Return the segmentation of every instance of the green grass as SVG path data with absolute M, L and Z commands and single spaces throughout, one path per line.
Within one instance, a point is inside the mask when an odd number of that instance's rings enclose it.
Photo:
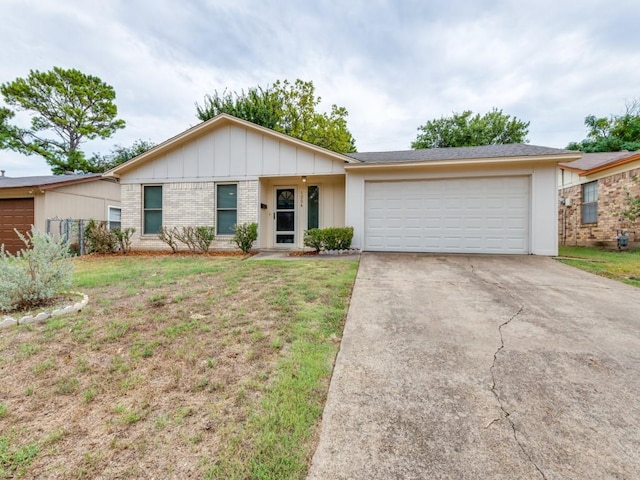
M 18 445 L 17 436 L 16 432 L 10 431 L 9 433 L 0 435 L 0 478 L 5 479 L 22 477 L 26 472 L 28 467 L 34 458 L 39 452 L 40 448 L 36 442 L 32 442 L 22 445 Z
M 595 274 L 623 282 L 640 288 L 640 249 L 621 251 L 611 250 L 595 247 L 578 247 L 560 246 L 558 261 Z
M 74 289 L 89 294 L 90 304 L 80 313 L 56 319 L 51 323 L 0 331 L 0 373 L 6 393 L 0 405 L 0 435 L 14 426 L 21 434 L 5 441 L 5 477 L 36 475 L 39 471 L 58 478 L 87 478 L 108 470 L 112 478 L 129 478 L 144 469 L 153 478 L 304 479 L 315 442 L 358 263 L 302 259 L 294 261 L 246 261 L 237 257 L 115 257 L 77 258 Z M 40 411 L 43 403 L 56 405 L 56 415 L 47 417 L 50 432 L 65 432 L 53 449 L 42 439 Z M 79 419 L 92 427 L 76 439 L 76 430 L 67 428 Z M 107 453 L 115 448 L 129 450 L 124 462 Z M 32 415 L 19 416 L 12 413 L 17 402 Z M 79 453 L 73 445 L 86 445 Z

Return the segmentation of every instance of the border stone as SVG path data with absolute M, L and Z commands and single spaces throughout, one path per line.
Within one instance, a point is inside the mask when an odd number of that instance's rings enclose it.
M 62 308 L 53 310 L 51 313 L 41 312 L 34 316 L 25 316 L 19 319 L 8 316 L 4 316 L 2 321 L 0 321 L 0 329 L 19 325 L 23 325 L 35 323 L 41 323 L 52 317 L 56 317 L 68 314 L 79 312 L 88 304 L 89 298 L 86 294 L 79 292 L 61 292 L 64 294 L 81 296 L 82 300 L 66 306 Z
M 5 328 L 14 326 L 18 324 L 17 320 L 11 317 L 7 316 L 6 315 L 0 323 L 0 328 Z

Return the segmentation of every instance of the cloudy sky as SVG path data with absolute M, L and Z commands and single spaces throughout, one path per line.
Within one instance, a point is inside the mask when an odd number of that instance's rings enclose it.
M 326 1 L 278 0 L 0 0 L 0 83 L 27 76 L 30 69 L 74 68 L 99 77 L 116 89 L 119 115 L 128 125 L 110 139 L 85 144 L 84 151 L 106 153 L 116 144 L 129 146 L 137 138 L 158 143 L 196 124 L 195 105 L 209 92 L 269 85 L 278 79 L 313 80 L 325 111 L 334 103 L 349 110 L 348 124 L 359 151 L 407 150 L 425 121 L 469 109 L 483 114 L 494 107 L 531 123 L 529 137 L 531 144 L 560 147 L 585 137 L 584 117 L 589 114 L 602 116 L 623 113 L 625 101 L 640 97 L 640 43 L 636 35 L 640 19 L 639 0 L 360 0 Z M 0 150 L 0 166 L 10 176 L 38 175 L 51 173 L 44 160 Z

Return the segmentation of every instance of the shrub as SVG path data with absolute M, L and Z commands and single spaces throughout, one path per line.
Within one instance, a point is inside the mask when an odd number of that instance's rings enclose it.
M 210 226 L 197 226 L 194 231 L 195 243 L 199 249 L 204 252 L 208 252 L 211 244 L 215 238 L 215 231 L 214 227 Z
M 313 228 L 305 232 L 304 240 L 304 245 L 314 249 L 317 253 L 321 250 L 323 246 L 323 231 L 317 228 Z
M 87 224 L 84 230 L 85 244 L 87 253 L 113 253 L 117 250 L 118 242 L 118 238 L 108 228 L 107 222 L 101 221 L 97 222 L 91 218 Z
M 0 311 L 8 311 L 39 306 L 45 303 L 72 283 L 72 264 L 70 258 L 68 242 L 39 232 L 34 228 L 24 236 L 15 230 L 26 247 L 14 256 L 4 250 L 4 246 L 0 246 Z
M 323 229 L 323 234 L 324 248 L 327 250 L 338 250 L 349 249 L 351 245 L 353 237 L 353 227 L 333 227 Z
M 128 227 L 123 230 L 119 228 L 112 230 L 113 235 L 116 237 L 120 251 L 124 254 L 126 254 L 130 251 L 131 247 L 131 238 L 136 229 L 132 227 Z
M 180 229 L 175 229 L 174 235 L 175 239 L 183 243 L 188 247 L 190 251 L 195 252 L 197 245 L 195 227 L 187 226 Z
M 329 227 L 331 228 L 317 229 L 311 229 L 306 232 L 304 239 L 304 245 L 313 248 L 318 252 L 321 250 L 340 250 L 349 249 L 351 245 L 353 237 L 353 227 Z
M 236 244 L 244 253 L 248 253 L 251 248 L 258 237 L 258 223 L 247 223 L 240 225 L 233 225 L 234 237 L 233 239 Z
M 177 245 L 178 240 L 176 237 L 177 230 L 175 227 L 171 228 L 166 227 L 162 226 L 159 231 L 158 235 L 160 240 L 169 245 L 173 253 L 176 253 L 178 250 L 178 243 Z

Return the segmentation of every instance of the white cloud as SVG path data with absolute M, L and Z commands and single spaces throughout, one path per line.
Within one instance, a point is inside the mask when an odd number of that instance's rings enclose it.
M 127 121 L 127 128 L 108 140 L 88 143 L 85 150 L 107 152 L 114 143 L 126 145 L 139 138 L 160 142 L 196 123 L 194 103 L 215 90 L 238 90 L 284 78 L 313 80 L 325 108 L 335 103 L 349 109 L 349 126 L 360 150 L 406 149 L 415 137 L 417 127 L 428 120 L 467 109 L 483 113 L 495 107 L 530 122 L 531 143 L 561 147 L 584 136 L 583 118 L 589 114 L 606 115 L 622 111 L 625 99 L 640 97 L 640 57 L 635 36 L 640 13 L 632 0 L 611 3 L 603 0 L 477 1 L 458 0 L 418 1 L 284 2 L 272 0 L 125 1 L 89 2 L 78 0 L 2 0 L 0 14 L 4 21 L 0 34 L 0 81 L 10 81 L 35 69 L 46 70 L 55 65 L 73 67 L 98 76 L 115 88 L 120 116 Z M 15 175 L 49 173 L 44 163 L 35 157 L 23 157 L 0 151 L 0 167 Z

